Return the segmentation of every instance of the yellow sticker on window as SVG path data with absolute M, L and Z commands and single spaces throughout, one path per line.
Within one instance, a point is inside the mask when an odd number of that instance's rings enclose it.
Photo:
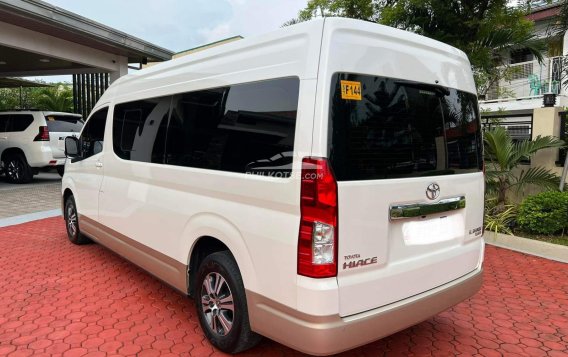
M 353 100 L 358 100 L 358 101 L 362 100 L 361 87 L 361 82 L 341 80 L 341 97 L 342 99 Z

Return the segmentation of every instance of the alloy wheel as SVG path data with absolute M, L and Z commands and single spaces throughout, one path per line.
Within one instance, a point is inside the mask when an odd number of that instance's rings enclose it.
M 69 204 L 67 207 L 67 225 L 68 233 L 73 237 L 75 237 L 77 233 L 77 215 L 73 204 Z
M 232 293 L 226 280 L 219 274 L 219 273 L 213 272 L 207 275 L 203 282 L 201 292 L 201 303 L 205 318 L 211 331 L 221 336 L 225 336 L 231 331 L 234 320 L 234 302 Z
M 6 170 L 7 174 L 11 180 L 16 181 L 18 181 L 22 175 L 22 172 L 23 168 L 19 161 L 14 159 L 13 159 L 8 162 Z

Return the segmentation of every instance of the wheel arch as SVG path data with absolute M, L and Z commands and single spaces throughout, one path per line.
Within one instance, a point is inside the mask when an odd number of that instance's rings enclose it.
M 190 237 L 190 239 L 182 239 L 182 251 L 189 252 L 186 258 L 188 269 L 187 283 L 189 295 L 193 295 L 193 284 L 195 280 L 195 275 L 201 261 L 208 255 L 218 251 L 229 251 L 235 260 L 241 274 L 246 289 L 251 289 L 256 290 L 257 281 L 250 253 L 245 241 L 236 226 L 220 216 L 212 214 L 200 214 L 192 218 L 186 226 L 184 237 Z
M 7 156 L 11 154 L 22 154 L 27 161 L 27 158 L 24 151 L 20 148 L 16 147 L 11 147 L 6 149 L 1 153 L 0 160 L 4 161 Z
M 73 191 L 69 188 L 65 188 L 63 192 L 62 199 L 62 203 L 61 208 L 62 206 L 62 212 L 64 213 L 65 206 L 65 202 L 66 202 L 68 197 L 73 196 L 74 196 Z

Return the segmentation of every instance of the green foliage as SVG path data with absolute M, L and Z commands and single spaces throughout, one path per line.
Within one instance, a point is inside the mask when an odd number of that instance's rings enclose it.
M 503 209 L 498 209 L 497 206 L 487 207 L 486 205 L 485 214 L 485 220 L 484 218 L 485 229 L 497 233 L 512 234 L 511 228 L 516 220 L 517 214 L 517 209 L 515 205 L 505 205 Z
M 0 89 L 0 110 L 23 109 L 34 109 L 56 111 L 73 112 L 73 98 L 72 89 L 70 85 L 66 83 L 60 83 L 50 87 L 24 88 Z
M 527 197 L 519 207 L 517 221 L 520 227 L 532 233 L 543 234 L 553 234 L 562 231 L 568 227 L 568 192 L 548 191 L 536 195 Z
M 497 206 L 502 208 L 506 201 L 507 193 L 513 189 L 519 192 L 527 186 L 531 185 L 551 189 L 557 189 L 559 181 L 558 176 L 549 170 L 539 167 L 532 167 L 522 170 L 516 175 L 513 170 L 517 168 L 522 160 L 530 159 L 535 153 L 543 149 L 560 147 L 564 146 L 564 142 L 554 137 L 549 136 L 543 137 L 539 136 L 535 139 L 531 141 L 524 141 L 514 142 L 508 133 L 504 128 L 498 126 L 484 133 L 485 154 L 486 166 L 486 177 L 487 191 L 497 195 Z
M 69 112 L 73 111 L 73 96 L 72 87 L 60 85 L 55 88 L 43 89 L 39 96 L 37 105 L 39 109 L 45 110 L 65 112 Z
M 295 21 L 299 22 L 309 20 L 316 17 L 330 17 L 335 16 L 359 19 L 370 21 L 377 21 L 378 8 L 376 2 L 371 0 L 310 0 L 307 4 L 306 8 L 300 11 L 298 17 Z

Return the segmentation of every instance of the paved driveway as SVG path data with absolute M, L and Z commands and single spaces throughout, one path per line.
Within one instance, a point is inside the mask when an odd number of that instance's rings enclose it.
M 144 356 L 173 355 L 199 356 L 222 355 L 209 345 L 199 327 L 193 302 L 99 245 L 74 246 L 67 241 L 61 218 L 53 218 L 0 229 L 0 355 L 36 355 L 93 356 L 132 355 Z M 568 265 L 488 246 L 486 254 L 485 282 L 481 292 L 471 299 L 418 325 L 379 341 L 348 352 L 345 356 L 451 356 L 460 354 L 466 356 L 568 356 Z M 264 340 L 260 346 L 243 355 L 251 356 L 287 356 L 300 354 L 269 340 Z
M 28 214 L 42 211 L 46 211 L 61 208 L 61 177 L 55 172 L 42 172 L 36 175 L 31 183 L 18 185 L 5 182 L 4 176 L 0 176 L 0 219 Z

